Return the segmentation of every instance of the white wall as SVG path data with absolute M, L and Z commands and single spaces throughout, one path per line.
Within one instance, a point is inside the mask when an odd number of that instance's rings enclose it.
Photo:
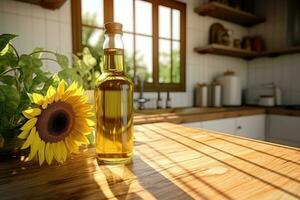
M 283 104 L 300 104 L 300 54 L 294 54 L 277 57 L 255 59 L 248 62 L 248 87 L 256 89 L 249 89 L 248 103 L 257 103 L 259 95 L 272 91 L 263 90 L 259 88 L 261 85 L 272 82 L 279 86 L 283 91 Z M 268 50 L 273 50 L 285 48 L 287 46 L 286 35 L 287 1 L 275 0 L 260 1 L 258 5 L 258 11 L 265 15 L 267 21 L 251 28 L 249 33 L 252 35 L 262 35 L 265 41 Z
M 64 53 L 70 57 L 72 50 L 71 17 L 70 0 L 65 3 L 60 9 L 54 11 L 30 4 L 11 0 L 0 0 L 0 34 L 5 33 L 13 33 L 19 35 L 13 42 L 17 49 L 22 53 L 29 53 L 36 47 L 42 47 L 46 49 Z M 46 61 L 44 69 L 51 71 L 58 71 L 58 66 L 54 63 Z
M 10 0 L 0 0 L 0 33 L 8 32 L 18 34 L 21 36 L 16 40 L 15 45 L 23 52 L 27 52 L 38 46 L 57 51 L 70 55 L 72 51 L 71 17 L 70 6 L 70 0 L 67 1 L 59 10 L 53 11 L 44 9 L 38 6 Z M 171 93 L 172 103 L 173 107 L 192 106 L 193 100 L 193 87 L 196 82 L 204 82 L 209 83 L 213 78 L 227 70 L 232 70 L 239 74 L 244 88 L 247 86 L 247 61 L 241 59 L 222 56 L 208 55 L 201 55 L 194 52 L 193 50 L 195 46 L 202 46 L 208 44 L 208 38 L 209 28 L 212 23 L 221 21 L 226 28 L 233 30 L 234 38 L 240 38 L 248 34 L 249 30 L 238 25 L 209 17 L 200 16 L 194 12 L 194 8 L 204 2 L 204 0 L 189 0 L 187 4 L 187 45 L 186 50 L 187 54 L 186 61 L 186 92 Z M 152 99 L 150 103 L 146 107 L 155 107 L 155 103 L 156 93 L 146 93 L 145 96 Z M 47 63 L 45 68 L 51 71 L 56 71 L 57 69 L 55 65 Z M 165 98 L 165 94 L 161 95 Z

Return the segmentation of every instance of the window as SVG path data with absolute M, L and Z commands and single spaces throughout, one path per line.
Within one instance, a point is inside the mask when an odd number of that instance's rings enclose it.
M 125 61 L 128 74 L 133 77 L 137 74 L 143 77 L 145 81 L 145 91 L 185 91 L 185 30 L 186 8 L 185 4 L 171 0 L 72 0 L 72 15 L 73 37 L 73 53 L 81 52 L 83 47 L 88 47 L 100 64 L 103 51 L 102 46 L 104 29 L 103 27 L 105 22 L 114 21 L 122 23 L 124 32 L 123 39 L 125 50 Z

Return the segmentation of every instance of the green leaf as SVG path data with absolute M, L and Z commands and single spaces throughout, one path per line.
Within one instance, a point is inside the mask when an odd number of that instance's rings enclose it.
M 69 82 L 70 83 L 74 81 L 76 81 L 80 84 L 82 83 L 82 79 L 73 68 L 68 68 L 63 70 L 59 72 L 58 71 L 58 75 L 61 79 L 65 79 L 64 80 Z
M 87 69 L 88 71 L 94 67 L 97 63 L 96 59 L 92 56 L 88 48 L 86 46 L 83 50 L 83 60 L 84 64 L 89 68 Z
M 6 54 L 8 52 L 9 48 L 9 44 L 10 40 L 11 40 L 16 37 L 17 37 L 17 35 L 11 34 L 1 34 L 0 37 L 0 56 L 2 56 Z
M 51 84 L 52 86 L 53 81 L 52 77 L 50 78 L 48 78 L 48 79 L 45 83 L 41 91 L 44 96 L 46 93 L 46 92 L 50 86 Z
M 6 70 L 9 66 L 13 68 L 17 67 L 18 63 L 18 60 L 15 54 L 11 52 L 7 52 L 9 53 L 4 54 L 6 55 L 0 56 L 0 73 L 1 73 Z
M 5 97 L 1 99 L 0 103 L 0 107 L 2 107 L 2 110 L 6 111 L 3 113 L 8 114 L 14 114 L 16 111 L 19 105 L 20 101 L 20 97 L 18 92 L 14 87 L 6 85 L 0 85 L 0 96 Z
M 57 53 L 55 54 L 58 64 L 62 67 L 60 68 L 64 69 L 68 68 L 68 64 L 69 65 L 67 56 Z
M 36 48 L 35 48 L 31 54 L 33 55 L 31 56 L 38 59 L 41 58 L 41 57 L 43 53 L 42 51 L 45 49 L 38 47 Z
M 3 75 L 5 76 L 1 76 L 0 79 L 1 82 L 6 84 L 9 85 L 15 85 L 15 80 L 14 76 L 8 75 Z
M 6 54 L 9 50 L 9 44 L 8 44 L 4 47 L 5 48 L 0 51 L 0 56 L 2 56 Z
M 30 89 L 31 91 L 34 75 L 34 74 L 41 75 L 39 76 L 44 75 L 44 72 L 40 69 L 42 65 L 42 61 L 40 59 L 27 55 L 22 55 L 20 58 L 19 64 L 21 68 L 20 81 L 21 83 L 22 81 L 26 90 L 26 91 L 30 92 Z

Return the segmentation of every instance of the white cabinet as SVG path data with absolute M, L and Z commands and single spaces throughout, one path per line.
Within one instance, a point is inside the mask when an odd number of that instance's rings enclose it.
M 227 119 L 222 119 L 207 121 L 202 122 L 202 128 L 205 129 L 221 132 L 226 133 L 234 134 L 235 132 L 235 118 L 225 118 Z
M 229 118 L 214 120 L 199 122 L 185 123 L 181 125 L 183 125 L 188 127 L 211 130 L 214 131 L 225 133 L 233 134 L 245 137 L 263 140 L 265 139 L 265 130 L 266 116 L 264 115 L 251 115 L 253 116 L 248 116 L 233 118 Z
M 264 115 L 254 115 L 252 116 L 248 116 L 240 117 L 236 118 L 236 135 L 240 136 L 245 137 L 256 139 L 264 140 L 265 136 L 265 128 L 266 116 Z
M 270 115 L 269 118 L 269 124 L 268 137 L 272 140 L 281 141 L 279 140 L 286 141 L 291 141 L 295 143 L 299 143 L 300 145 L 300 117 L 296 117 L 279 115 Z

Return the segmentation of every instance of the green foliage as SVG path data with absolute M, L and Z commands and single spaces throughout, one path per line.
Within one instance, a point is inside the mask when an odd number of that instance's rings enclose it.
M 33 53 L 28 55 L 24 54 L 20 56 L 14 47 L 10 42 L 17 35 L 9 34 L 2 34 L 0 37 L 0 114 L 0 136 L 4 141 L 12 138 L 19 132 L 17 131 L 24 122 L 24 119 L 21 113 L 23 109 L 27 108 L 31 104 L 27 93 L 39 91 L 45 92 L 48 88 L 41 88 L 45 82 L 51 80 L 50 74 L 41 70 L 42 64 L 40 57 L 42 53 Z M 35 51 L 42 51 L 42 49 L 35 49 Z
M 180 81 L 180 52 L 177 50 L 173 50 L 172 54 L 172 58 L 170 53 L 164 53 L 166 52 L 160 53 L 159 74 L 159 81 L 162 83 L 179 83 Z M 172 59 L 172 74 L 171 73 L 171 60 L 169 59 Z
M 69 82 L 77 81 L 80 85 L 82 85 L 84 89 L 94 89 L 94 86 L 97 74 L 94 69 L 97 64 L 96 60 L 92 55 L 88 48 L 84 47 L 82 54 L 82 59 L 75 55 L 73 55 L 73 66 L 71 67 L 70 68 L 67 64 L 68 62 L 66 57 L 62 59 L 62 55 L 57 56 L 57 60 L 61 60 L 57 63 L 62 67 L 62 69 L 58 74 L 59 77 Z
M 59 78 L 70 83 L 76 81 L 86 89 L 90 89 L 94 87 L 96 73 L 94 73 L 94 68 L 97 62 L 88 49 L 84 49 L 81 59 L 74 55 L 73 58 L 73 66 L 70 66 L 68 59 L 65 55 L 60 54 L 56 52 L 48 51 L 41 48 L 36 48 L 29 54 L 24 54 L 20 55 L 15 48 L 10 42 L 17 35 L 9 34 L 2 34 L 0 37 L 0 114 L 0 133 L 1 145 L 4 141 L 8 141 L 16 136 L 19 132 L 20 127 L 25 123 L 25 119 L 22 114 L 23 110 L 29 107 L 31 103 L 29 94 L 35 92 L 45 95 L 50 85 L 56 86 Z M 56 76 L 48 72 L 45 72 L 42 68 L 43 64 L 42 60 L 49 60 L 58 64 L 61 69 Z
M 7 53 L 9 49 L 9 44 L 10 40 L 11 40 L 16 37 L 17 37 L 17 35 L 11 34 L 2 34 L 0 40 L 0 56 L 1 56 Z

